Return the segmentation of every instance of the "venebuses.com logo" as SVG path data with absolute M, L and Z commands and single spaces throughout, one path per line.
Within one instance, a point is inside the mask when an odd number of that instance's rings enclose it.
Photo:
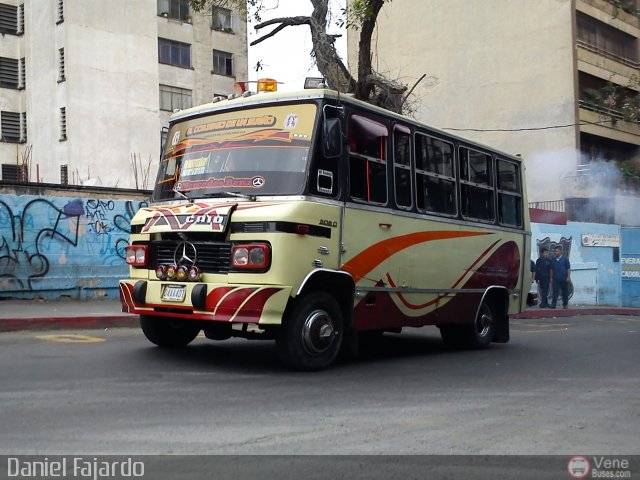
M 609 478 L 624 479 L 631 478 L 631 470 L 629 458 L 617 458 L 600 456 L 588 458 L 584 456 L 574 456 L 569 459 L 567 466 L 567 471 L 572 478 L 581 479 L 589 477 L 592 478 Z

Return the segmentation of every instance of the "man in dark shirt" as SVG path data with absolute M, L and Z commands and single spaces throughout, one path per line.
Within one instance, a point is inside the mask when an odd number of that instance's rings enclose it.
M 552 266 L 553 276 L 552 274 L 553 290 L 552 303 L 551 308 L 555 308 L 559 294 L 562 292 L 562 296 L 563 308 L 566 309 L 568 304 L 569 290 L 569 285 L 571 282 L 570 274 L 571 272 L 570 263 L 568 259 L 562 255 L 562 247 L 556 246 L 554 249 L 554 253 L 555 257 L 552 261 Z
M 535 264 L 534 279 L 538 285 L 539 289 L 540 304 L 540 308 L 549 308 L 548 299 L 552 268 L 552 261 L 549 257 L 549 252 L 547 248 L 542 248 L 540 251 L 540 255 Z

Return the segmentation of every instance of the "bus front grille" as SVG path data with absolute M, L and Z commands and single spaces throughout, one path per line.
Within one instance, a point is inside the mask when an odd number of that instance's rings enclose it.
M 204 273 L 228 273 L 230 265 L 231 251 L 231 243 L 227 242 L 210 242 L 198 241 L 196 242 L 185 242 L 192 244 L 196 251 L 196 260 L 195 265 Z M 155 241 L 150 243 L 150 266 L 154 267 L 159 264 L 170 265 L 180 261 L 182 257 L 182 241 L 168 240 L 164 241 Z

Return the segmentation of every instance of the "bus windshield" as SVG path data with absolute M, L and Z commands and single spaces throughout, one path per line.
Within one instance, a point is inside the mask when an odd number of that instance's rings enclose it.
M 312 103 L 249 108 L 179 121 L 170 126 L 154 192 L 154 200 L 167 200 L 182 196 L 203 198 L 234 194 L 255 196 L 260 195 L 295 195 L 303 192 L 316 116 L 317 106 Z

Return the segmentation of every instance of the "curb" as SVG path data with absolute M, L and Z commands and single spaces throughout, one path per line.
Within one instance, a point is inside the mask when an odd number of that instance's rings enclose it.
M 138 315 L 108 315 L 106 316 L 66 317 L 49 317 L 0 319 L 0 332 L 10 332 L 30 330 L 46 330 L 69 329 L 95 329 L 125 327 L 138 327 Z
M 510 316 L 510 318 L 519 319 L 546 318 L 568 317 L 575 316 L 598 315 L 611 315 L 634 316 L 640 316 L 640 309 L 636 308 L 604 307 L 599 308 L 585 309 L 541 309 L 537 310 L 533 309 L 524 311 L 519 314 Z

